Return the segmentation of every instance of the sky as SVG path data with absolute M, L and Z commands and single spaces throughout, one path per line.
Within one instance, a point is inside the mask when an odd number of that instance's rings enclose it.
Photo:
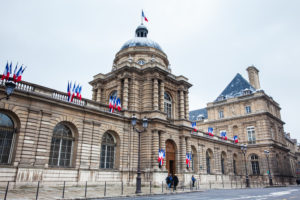
M 300 132 L 297 132 L 300 97 L 299 89 L 300 69 L 300 11 L 300 1 L 266 0 L 241 1 L 237 0 L 181 0 L 159 1 L 129 0 L 112 0 L 108 1 L 96 0 L 13 0 L 7 1 L 1 0 L 0 5 L 0 70 L 4 70 L 7 61 L 27 65 L 23 80 L 61 91 L 66 91 L 68 79 L 83 84 L 83 97 L 91 99 L 92 93 L 89 83 L 97 73 L 107 73 L 111 71 L 114 57 L 126 41 L 134 37 L 135 28 L 141 23 L 141 12 L 142 8 L 149 22 L 144 22 L 149 31 L 148 37 L 159 43 L 163 50 L 168 56 L 172 71 L 176 75 L 185 75 L 193 85 L 189 92 L 190 110 L 206 107 L 207 102 L 213 102 L 234 77 L 238 73 L 248 80 L 246 68 L 251 65 L 256 66 L 259 70 L 261 88 L 280 104 L 282 120 L 286 123 L 284 127 L 286 132 L 290 132 L 292 137 L 300 140 Z

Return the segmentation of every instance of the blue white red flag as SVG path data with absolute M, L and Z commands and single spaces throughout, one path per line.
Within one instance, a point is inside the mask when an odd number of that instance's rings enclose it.
M 189 168 L 190 167 L 191 155 L 188 153 L 186 153 L 186 160 L 187 168 Z
M 25 67 L 21 70 L 22 67 L 22 65 L 17 74 L 20 74 L 16 78 L 17 79 L 16 82 L 20 82 L 22 78 L 22 74 L 23 74 L 23 72 L 25 71 L 26 67 Z M 20 70 L 21 70 L 21 71 Z M 20 71 L 20 72 L 19 71 Z
M 67 92 L 68 97 L 68 101 L 70 101 L 71 93 L 70 89 L 71 91 L 71 87 L 72 83 L 68 81 Z
M 192 126 L 194 132 L 197 132 L 196 123 L 197 122 L 191 122 Z
M 213 128 L 212 127 L 208 127 L 208 132 L 209 136 L 214 136 L 213 133 Z
M 14 70 L 13 77 L 14 82 L 16 82 L 16 74 L 17 70 L 18 66 L 17 68 L 18 64 L 17 62 L 17 65 L 16 65 Z
M 72 89 L 72 93 L 70 101 L 70 103 L 71 101 L 72 103 L 75 96 L 76 84 L 75 82 Z
M 238 143 L 238 136 L 236 135 L 232 138 L 234 139 L 234 143 Z
M 121 102 L 120 98 L 117 98 L 117 102 L 115 103 L 118 105 L 116 105 L 119 112 L 121 111 Z
M 8 70 L 6 75 L 6 79 L 7 81 L 12 73 L 12 62 L 11 62 L 8 68 Z
M 8 73 L 9 66 L 8 61 L 5 68 L 5 69 L 1 78 L 1 80 L 2 80 L 6 79 L 7 71 Z
M 82 86 L 80 86 L 79 89 L 79 100 L 83 99 L 82 98 L 81 92 L 82 90 Z
M 222 139 L 227 140 L 227 136 L 225 135 L 227 135 L 226 131 L 221 131 L 220 135 Z
M 163 164 L 163 163 L 165 156 L 165 152 L 162 148 L 161 150 L 160 148 L 158 156 L 158 161 L 161 167 Z
M 142 9 L 142 18 L 146 21 L 148 22 L 148 20 L 143 11 Z

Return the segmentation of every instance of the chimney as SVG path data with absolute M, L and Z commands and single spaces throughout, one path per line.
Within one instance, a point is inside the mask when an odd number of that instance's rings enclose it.
M 257 90 L 261 88 L 260 87 L 259 74 L 258 76 L 259 70 L 254 66 L 250 66 L 247 68 L 249 81 L 252 86 Z

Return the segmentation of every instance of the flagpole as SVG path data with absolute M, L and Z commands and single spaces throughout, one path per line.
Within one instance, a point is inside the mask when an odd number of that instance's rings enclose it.
M 141 18 L 141 24 L 143 24 L 143 16 L 142 15 L 143 11 L 142 9 Z

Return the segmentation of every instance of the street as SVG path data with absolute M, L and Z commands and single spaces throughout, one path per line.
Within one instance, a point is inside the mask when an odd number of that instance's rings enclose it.
M 242 189 L 225 189 L 211 190 L 207 190 L 203 192 L 198 192 L 169 195 L 163 195 L 147 196 L 141 197 L 115 198 L 116 200 L 121 199 L 132 199 L 151 200 L 166 199 L 179 200 L 183 199 L 196 200 L 202 199 L 217 200 L 296 200 L 300 199 L 300 187 L 296 186 L 292 186 L 288 187 L 282 187 L 264 188 Z

